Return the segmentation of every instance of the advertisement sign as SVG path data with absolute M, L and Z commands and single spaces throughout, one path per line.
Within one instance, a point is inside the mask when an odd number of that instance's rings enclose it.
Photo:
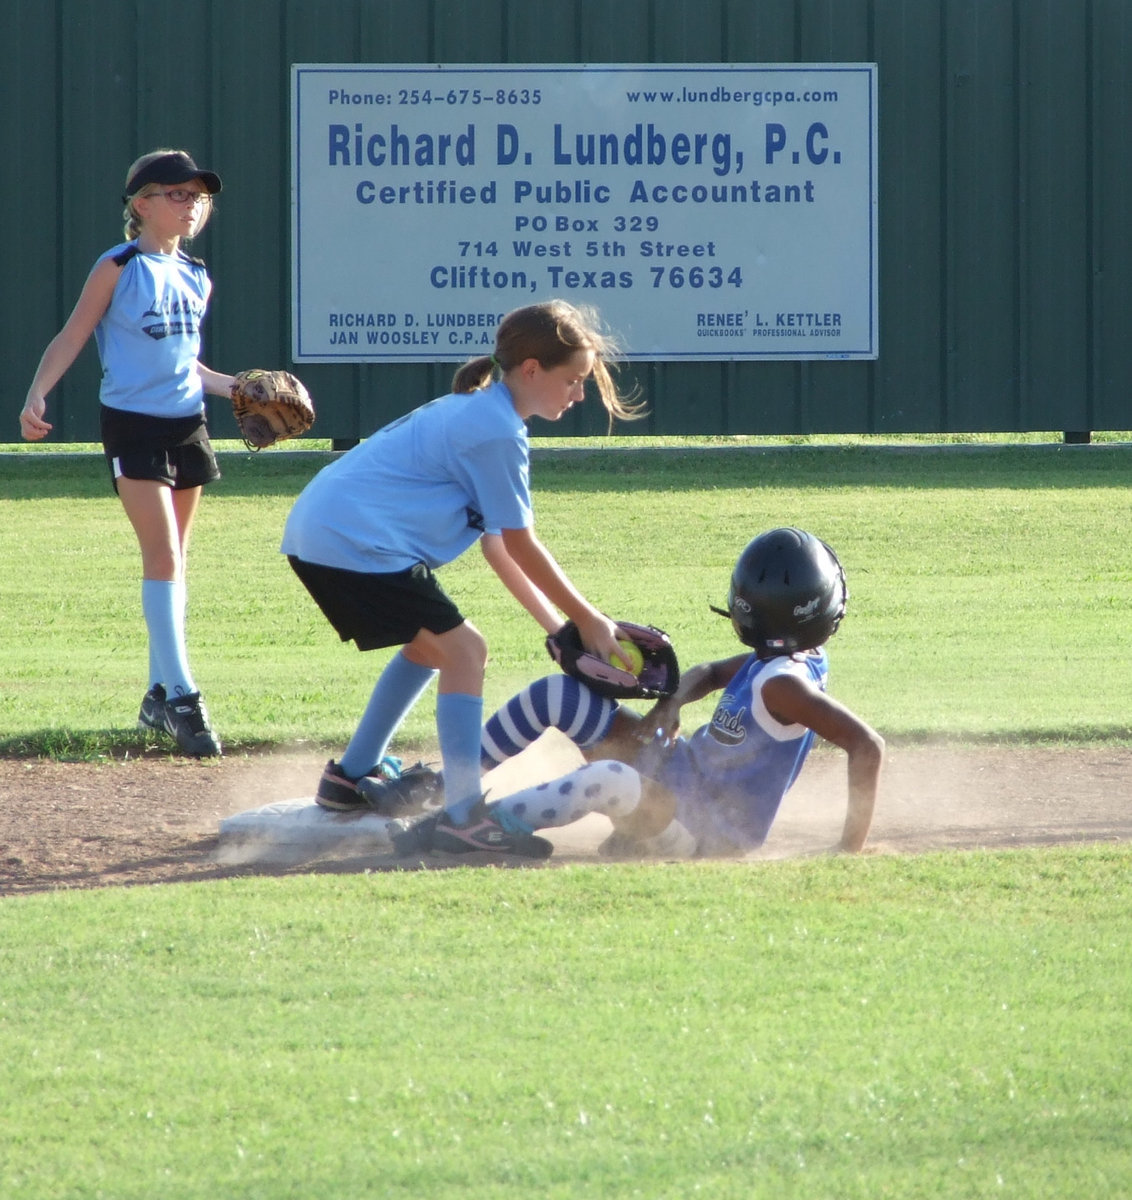
M 877 129 L 875 64 L 633 65 L 295 65 L 292 70 L 293 358 L 300 362 L 410 362 L 460 360 L 491 351 L 495 326 L 508 310 L 555 296 L 598 309 L 630 360 L 865 359 L 877 357 Z

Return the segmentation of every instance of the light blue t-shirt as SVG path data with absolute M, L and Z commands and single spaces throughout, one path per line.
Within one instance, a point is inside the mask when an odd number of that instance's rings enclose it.
M 404 571 L 421 562 L 432 569 L 456 559 L 484 533 L 532 526 L 533 522 L 529 482 L 529 447 L 526 428 L 505 385 L 497 380 L 486 388 L 469 394 L 449 394 L 426 404 L 380 430 L 320 471 L 298 497 L 285 524 L 281 551 L 310 563 L 368 573 Z
M 762 688 L 769 679 L 782 674 L 796 674 L 825 691 L 828 681 L 828 658 L 824 649 L 807 653 L 762 660 L 752 653 L 725 689 L 710 722 L 685 739 L 680 737 L 667 752 L 658 747 L 654 752 L 659 762 L 646 762 L 652 748 L 647 746 L 637 765 L 645 773 L 660 781 L 677 795 L 677 819 L 697 840 L 699 852 L 707 855 L 755 849 L 764 842 L 786 792 L 795 781 L 814 742 L 814 732 L 804 725 L 782 725 L 770 714 L 762 698 Z
M 100 393 L 102 403 L 115 409 L 170 418 L 193 416 L 203 412 L 205 392 L 196 368 L 201 346 L 200 332 L 212 287 L 204 265 L 180 252 L 173 255 L 137 252 L 124 264 L 107 310 L 94 331 L 103 372 Z M 124 243 L 106 252 L 98 261 L 123 254 L 136 243 Z

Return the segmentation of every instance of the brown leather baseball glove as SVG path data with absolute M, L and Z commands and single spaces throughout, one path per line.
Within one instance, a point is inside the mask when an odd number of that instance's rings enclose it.
M 301 381 L 289 372 L 280 370 L 251 369 L 237 373 L 231 392 L 234 415 L 245 443 L 251 449 L 258 450 L 306 432 L 314 423 L 315 413 L 310 396 Z

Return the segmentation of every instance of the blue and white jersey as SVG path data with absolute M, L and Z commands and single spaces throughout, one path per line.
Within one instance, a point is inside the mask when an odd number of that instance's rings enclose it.
M 125 262 L 107 310 L 94 331 L 103 372 L 100 393 L 101 403 L 116 409 L 168 418 L 198 416 L 204 409 L 204 390 L 196 368 L 201 346 L 201 326 L 211 292 L 211 283 L 204 265 L 179 251 L 173 255 L 137 251 Z M 106 252 L 99 260 L 119 256 L 136 247 L 136 243 L 124 243 Z
M 823 648 L 801 655 L 761 660 L 753 653 L 740 668 L 723 693 L 710 722 L 685 739 L 679 738 L 654 771 L 645 760 L 637 765 L 673 791 L 678 799 L 676 818 L 696 838 L 700 854 L 753 850 L 764 842 L 786 792 L 796 779 L 815 739 L 813 731 L 803 725 L 782 725 L 770 715 L 762 698 L 762 686 L 769 680 L 782 674 L 795 674 L 826 691 L 829 661 Z
M 286 521 L 281 550 L 310 563 L 361 572 L 382 573 L 406 570 L 421 562 L 431 568 L 453 561 L 486 532 L 525 528 L 534 524 L 529 481 L 529 447 L 527 431 L 504 384 L 498 380 L 480 391 L 441 396 L 386 426 L 319 472 L 298 497 Z

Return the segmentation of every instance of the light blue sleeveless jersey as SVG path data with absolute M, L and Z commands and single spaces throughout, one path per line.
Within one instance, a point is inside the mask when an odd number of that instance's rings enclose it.
M 368 573 L 400 572 L 422 562 L 432 569 L 454 560 L 485 533 L 533 525 L 529 480 L 529 447 L 526 428 L 504 383 L 497 381 L 480 391 L 441 396 L 386 426 L 319 472 L 298 497 L 286 521 L 281 551 L 310 563 Z
M 828 682 L 828 657 L 823 649 L 802 655 L 761 660 L 752 653 L 725 690 L 710 721 L 686 739 L 679 738 L 654 771 L 648 761 L 649 749 L 638 764 L 642 770 L 667 786 L 678 797 L 677 819 L 697 840 L 701 854 L 757 849 L 765 840 L 785 794 L 796 779 L 815 739 L 813 731 L 802 725 L 783 726 L 770 715 L 762 699 L 762 685 L 779 674 L 793 673 L 825 690 Z
M 94 331 L 103 373 L 100 394 L 101 403 L 119 410 L 170 418 L 194 416 L 203 411 L 203 387 L 196 369 L 201 344 L 200 329 L 211 292 L 211 283 L 204 265 L 179 252 L 174 255 L 137 252 L 124 264 L 108 309 Z M 135 243 L 124 243 L 106 252 L 98 261 L 125 253 Z

